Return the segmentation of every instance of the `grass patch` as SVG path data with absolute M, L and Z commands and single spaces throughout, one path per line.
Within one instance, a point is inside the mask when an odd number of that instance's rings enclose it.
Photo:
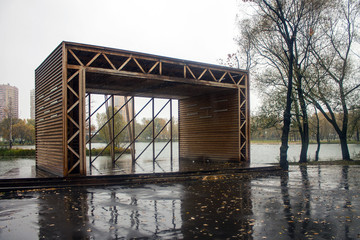
M 255 139 L 250 141 L 251 144 L 276 144 L 280 145 L 281 144 L 281 140 L 280 139 L 274 140 L 267 140 Z M 322 139 L 321 144 L 340 144 L 340 140 L 333 140 L 329 141 L 325 140 L 323 140 Z M 348 140 L 347 143 L 350 144 L 360 144 L 360 142 L 353 140 Z M 288 144 L 301 144 L 301 141 L 289 141 Z M 310 140 L 309 144 L 316 144 L 318 143 L 314 140 Z
M 293 162 L 289 162 L 289 165 L 338 165 L 343 166 L 356 165 L 360 165 L 360 160 L 347 161 L 341 160 L 332 160 L 330 161 L 312 161 L 305 163 Z
M 36 152 L 35 149 L 12 149 L 0 148 L 0 157 L 34 157 L 36 156 Z M 102 150 L 102 148 L 96 148 L 98 149 L 93 148 L 91 152 L 93 156 L 96 155 L 98 155 Z M 110 155 L 110 146 L 103 151 L 101 155 L 103 156 Z M 122 153 L 125 149 L 123 148 L 117 148 L 116 146 L 115 151 L 115 153 L 118 154 Z M 126 153 L 130 153 L 130 149 L 128 149 L 124 152 Z M 88 155 L 89 155 L 89 151 L 87 148 L 86 153 Z
M 271 144 L 276 145 L 281 144 L 281 141 L 279 140 L 250 140 L 250 143 L 253 144 Z
M 0 156 L 3 157 L 34 157 L 36 154 L 35 149 L 12 149 L 0 148 Z

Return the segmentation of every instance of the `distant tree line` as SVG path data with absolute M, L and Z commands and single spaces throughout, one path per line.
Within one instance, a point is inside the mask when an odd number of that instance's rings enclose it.
M 130 125 L 124 118 L 123 114 L 116 114 L 114 118 L 114 123 L 112 123 L 112 118 L 108 117 L 106 113 L 98 113 L 96 116 L 97 126 L 99 127 L 92 126 L 92 133 L 99 132 L 94 138 L 94 142 L 102 142 L 106 143 L 110 142 L 110 138 L 115 138 L 115 146 L 121 147 L 121 143 L 130 142 Z M 168 119 L 160 118 L 155 118 L 153 122 L 151 118 L 144 118 L 139 121 L 135 121 L 135 137 L 137 137 L 136 141 L 151 141 L 155 135 L 156 137 L 156 141 L 165 141 L 170 139 L 171 135 L 171 128 L 170 123 Z M 173 140 L 178 140 L 178 124 L 176 119 L 173 119 L 172 126 L 172 132 Z M 113 131 L 115 136 L 112 136 Z M 114 132 L 112 129 L 114 125 Z
M 2 140 L 2 145 L 11 147 L 15 144 L 24 144 L 31 145 L 35 144 L 35 120 L 31 119 L 25 120 L 13 118 L 6 118 L 0 122 L 0 136 Z M 155 131 L 156 141 L 165 141 L 170 139 L 171 133 L 170 123 L 168 119 L 160 118 L 156 118 L 154 121 L 154 129 L 152 119 L 144 118 L 139 121 L 135 121 L 135 137 L 138 136 L 137 141 L 151 141 L 153 137 L 153 128 Z M 106 113 L 99 113 L 96 117 L 96 122 L 99 127 L 103 126 L 100 130 L 94 125 L 91 126 L 91 132 L 93 133 L 99 132 L 93 137 L 93 142 L 109 142 L 112 126 L 112 122 L 108 120 Z M 128 127 L 126 127 L 127 123 L 122 114 L 116 114 L 114 120 L 115 145 L 120 147 L 121 143 L 130 141 Z M 178 124 L 177 119 L 173 118 L 172 127 L 172 134 L 173 140 L 178 141 Z M 89 126 L 86 126 L 86 134 L 89 130 Z M 120 134 L 120 132 L 125 126 L 125 128 Z
M 0 135 L 3 141 L 3 145 L 7 145 L 11 147 L 13 143 L 14 144 L 27 144 L 31 145 L 35 143 L 35 120 L 31 119 L 25 120 L 14 118 L 4 118 L 0 123 Z
M 279 140 L 281 136 L 282 121 L 281 118 L 276 118 L 259 113 L 251 116 L 251 140 Z M 339 138 L 337 133 L 333 127 L 326 119 L 322 114 L 318 114 L 318 117 L 314 112 L 309 118 L 309 135 L 310 141 L 314 143 L 317 139 L 317 121 L 319 121 L 319 137 L 322 142 L 339 142 Z M 350 114 L 349 121 L 348 140 L 360 143 L 360 114 Z M 296 121 L 293 121 L 290 127 L 289 141 L 301 142 L 301 136 L 296 125 Z M 339 120 L 342 117 L 338 116 Z

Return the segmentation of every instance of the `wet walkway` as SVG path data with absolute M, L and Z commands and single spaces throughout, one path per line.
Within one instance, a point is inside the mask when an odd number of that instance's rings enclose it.
M 164 183 L 140 185 L 97 187 L 78 187 L 21 191 L 0 193 L 0 239 L 206 239 L 360 239 L 360 166 L 314 166 L 302 167 L 292 166 L 288 174 L 269 174 L 259 173 L 210 176 L 205 176 L 200 180 L 188 180 L 175 183 Z

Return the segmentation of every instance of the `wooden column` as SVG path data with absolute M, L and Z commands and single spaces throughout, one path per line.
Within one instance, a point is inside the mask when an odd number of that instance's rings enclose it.
M 79 143 L 79 153 L 80 157 L 79 162 L 80 160 L 80 165 L 79 174 L 82 175 L 86 175 L 86 111 L 85 109 L 86 105 L 85 101 L 86 87 L 86 73 L 85 68 L 80 69 L 79 84 L 79 128 L 80 132 Z

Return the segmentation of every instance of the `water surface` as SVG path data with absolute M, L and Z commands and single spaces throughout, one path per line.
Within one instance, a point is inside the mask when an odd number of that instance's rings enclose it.
M 153 151 L 151 145 L 139 158 L 134 166 L 132 166 L 130 154 L 126 154 L 120 157 L 114 169 L 110 156 L 100 156 L 93 164 L 91 175 L 125 174 L 134 173 L 148 173 L 175 172 L 181 170 L 178 159 L 178 143 L 173 143 L 173 159 L 170 158 L 170 144 L 165 149 L 159 156 L 156 162 L 152 162 Z M 0 178 L 22 177 L 22 178 L 35 176 L 35 158 L 0 158 Z M 251 167 L 262 166 L 268 166 L 268 164 L 275 164 L 279 163 L 279 151 L 280 145 L 264 144 L 251 144 Z M 332 160 L 340 160 L 342 157 L 340 144 L 321 144 L 319 161 Z M 299 144 L 290 144 L 288 152 L 288 157 L 289 161 L 296 162 L 299 156 L 301 147 Z M 206 170 L 216 168 L 218 166 L 205 163 L 204 166 L 183 166 L 182 169 L 190 170 L 194 167 L 194 170 Z M 351 157 L 357 156 L 360 152 L 360 144 L 349 144 L 349 149 Z M 309 144 L 308 157 L 310 160 L 314 159 L 316 144 Z M 145 149 L 148 143 L 141 142 L 136 144 L 136 153 L 139 154 Z M 159 153 L 166 143 L 158 142 L 155 146 L 155 153 Z M 94 144 L 91 146 L 97 148 L 105 146 L 104 144 Z M 224 166 L 228 168 L 235 167 L 242 167 L 235 165 Z
M 37 190 L 0 193 L 0 239 L 175 239 L 358 239 L 360 235 L 360 198 L 359 194 L 360 180 L 360 168 L 356 166 L 315 166 L 303 167 L 291 166 L 289 173 L 270 175 L 261 174 L 255 175 L 247 174 L 205 177 L 198 181 L 184 181 L 168 184 L 152 184 L 128 186 L 94 187 L 74 187 L 70 188 Z

